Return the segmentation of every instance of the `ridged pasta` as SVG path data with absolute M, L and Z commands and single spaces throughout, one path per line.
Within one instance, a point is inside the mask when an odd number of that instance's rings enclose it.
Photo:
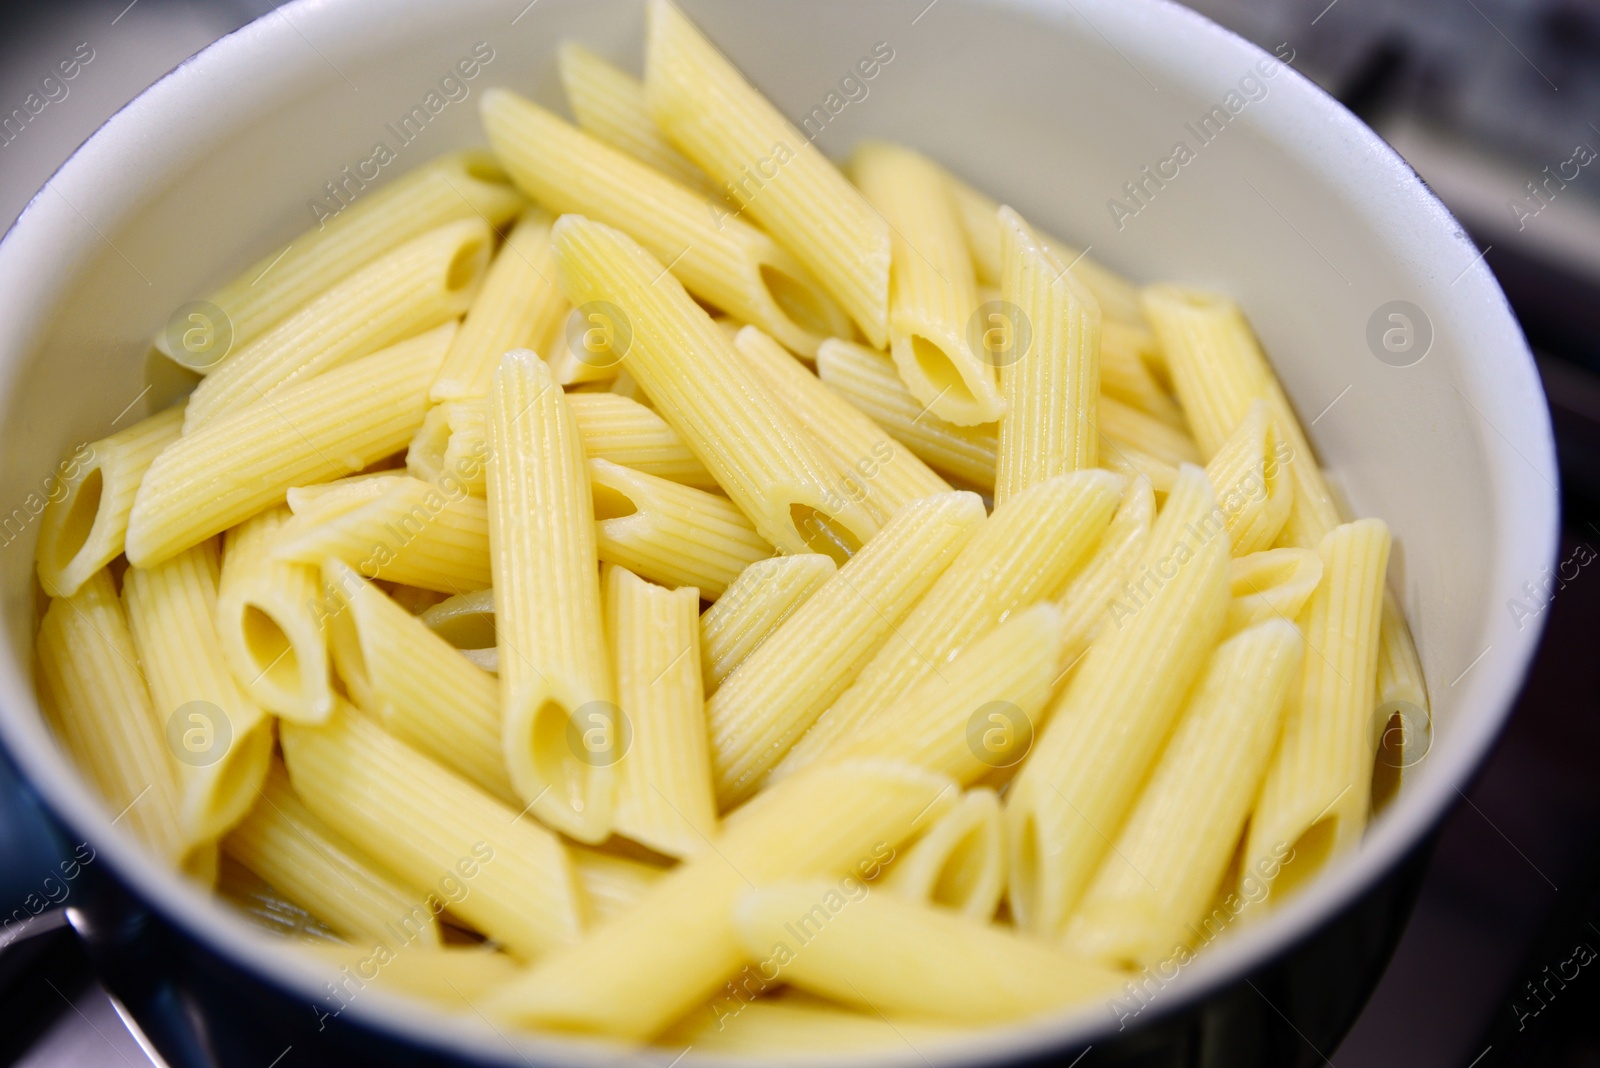
M 1230 564 L 1230 598 L 1224 633 L 1230 635 L 1272 619 L 1296 620 L 1320 582 L 1324 569 L 1322 560 L 1314 549 L 1278 548 L 1235 557 Z
M 1274 543 L 1291 513 L 1295 484 L 1280 454 L 1287 444 L 1276 434 L 1264 400 L 1252 401 L 1245 418 L 1206 465 L 1207 474 L 1215 488 L 1236 557 L 1267 550 Z
M 837 566 L 824 554 L 801 554 L 758 561 L 745 568 L 717 601 L 702 614 L 700 642 L 704 690 L 709 695 L 804 602 L 836 573 Z
M 951 909 L 971 920 L 985 923 L 993 918 L 1005 889 L 1005 855 L 1000 803 L 994 791 L 985 787 L 974 787 L 918 840 L 895 861 L 882 882 L 885 891 Z

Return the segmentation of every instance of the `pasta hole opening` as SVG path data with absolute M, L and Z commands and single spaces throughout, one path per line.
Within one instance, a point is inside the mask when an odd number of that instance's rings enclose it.
M 347 691 L 359 701 L 359 695 L 370 692 L 371 686 L 369 668 L 357 625 L 351 617 L 353 609 L 347 606 L 341 606 L 343 610 L 337 611 L 333 617 L 330 629 L 330 643 L 339 675 L 346 685 Z
M 476 239 L 464 243 L 456 252 L 449 265 L 445 281 L 446 289 L 452 292 L 458 292 L 471 286 L 478 278 L 484 257 L 485 243 Z
M 816 509 L 802 504 L 792 504 L 790 511 L 791 521 L 802 540 L 811 551 L 829 556 L 839 566 L 843 566 L 861 547 L 859 539 L 850 531 L 835 519 Z
M 1296 839 L 1273 886 L 1273 894 L 1287 896 L 1297 892 L 1320 872 L 1333 851 L 1337 836 L 1339 816 L 1328 816 L 1315 823 Z
M 1029 812 L 1025 815 L 1019 830 L 1013 859 L 1014 869 L 1008 881 L 1008 895 L 1013 913 L 1020 925 L 1026 925 L 1035 918 L 1037 911 L 1036 891 L 1039 865 L 1039 827 L 1033 814 Z
M 1374 759 L 1370 796 L 1370 810 L 1375 818 L 1394 800 L 1401 787 L 1405 762 L 1404 741 L 1407 725 L 1400 712 L 1395 712 L 1383 726 Z
M 457 649 L 474 650 L 493 648 L 497 646 L 497 634 L 493 612 L 481 613 L 464 613 L 451 617 L 434 627 L 435 633 Z
M 258 670 L 258 677 L 286 692 L 298 692 L 301 670 L 293 644 L 287 634 L 267 612 L 253 604 L 245 606 L 242 624 L 243 634 L 247 653 Z
M 595 520 L 600 521 L 625 518 L 637 514 L 639 509 L 635 501 L 624 493 L 612 487 L 603 485 L 596 482 L 591 485 Z
M 256 785 L 260 780 L 260 773 L 254 765 L 264 765 L 270 757 L 272 738 L 271 728 L 264 724 L 243 737 L 235 739 L 214 777 L 216 792 L 211 805 L 214 811 L 226 813 L 247 813 L 256 800 Z
M 569 711 L 557 701 L 546 699 L 534 712 L 530 734 L 534 769 L 540 780 L 547 785 L 554 800 L 581 815 L 585 807 L 587 769 L 568 748 Z
M 102 469 L 95 467 L 84 479 L 73 494 L 55 551 L 56 565 L 64 569 L 85 547 L 96 523 L 103 502 L 104 482 Z
M 834 321 L 837 317 L 829 315 L 825 297 L 811 284 L 773 265 L 764 263 L 759 268 L 760 281 L 782 314 L 791 322 L 807 333 L 824 337 L 836 332 Z
M 930 899 L 933 904 L 959 909 L 965 907 L 977 891 L 982 874 L 986 869 L 985 857 L 987 837 L 983 826 L 975 826 L 960 837 L 938 870 L 930 890 Z
M 949 396 L 962 403 L 974 403 L 976 397 L 954 362 L 944 349 L 932 341 L 920 335 L 913 335 L 910 342 L 912 354 L 916 365 L 938 395 Z

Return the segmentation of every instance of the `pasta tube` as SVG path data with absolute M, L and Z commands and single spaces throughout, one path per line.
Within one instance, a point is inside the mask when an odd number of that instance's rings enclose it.
M 325 633 L 319 611 L 320 578 L 316 566 L 275 559 L 272 545 L 291 520 L 287 509 L 280 507 L 262 513 L 227 532 L 216 601 L 216 626 L 222 653 L 237 682 L 256 703 L 276 715 L 305 722 L 323 722 L 331 713 L 334 701 Z
M 647 108 L 668 139 L 706 172 L 769 233 L 792 252 L 853 319 L 874 346 L 886 345 L 891 249 L 888 226 L 836 167 L 768 103 L 677 8 L 665 0 L 652 0 L 648 6 L 645 87 Z
M 739 1002 L 731 1008 L 715 1002 L 691 1013 L 660 1038 L 658 1045 L 670 1048 L 688 1046 L 703 1052 L 747 1059 L 769 1055 L 777 1049 L 791 1054 L 832 1055 L 909 1048 L 914 1051 L 960 1034 L 956 1028 L 903 1020 L 890 1021 L 876 1014 L 843 1009 L 831 1002 L 790 991 L 774 996 Z
M 244 817 L 256 800 L 256 790 L 266 775 L 273 744 L 272 724 L 260 707 L 241 690 L 229 668 L 218 635 L 219 553 L 214 538 L 150 570 L 131 568 L 124 575 L 123 597 L 132 639 L 157 717 L 176 719 L 180 726 L 175 749 L 180 821 L 186 846 L 192 847 L 216 840 Z
M 1004 410 L 994 370 L 1024 355 L 1026 343 L 1021 326 L 1000 314 L 982 316 L 975 331 L 974 318 L 979 311 L 977 290 L 959 219 L 942 174 L 936 166 L 911 150 L 879 141 L 858 146 L 852 161 L 852 176 L 863 194 L 890 226 L 892 251 L 889 296 L 889 347 L 900 376 L 913 396 L 930 411 L 953 424 L 971 425 L 996 421 Z
M 494 622 L 493 590 L 485 589 L 453 596 L 421 613 L 419 619 L 471 662 L 488 672 L 497 673 L 499 660 Z
M 658 409 L 767 540 L 782 552 L 822 551 L 843 562 L 877 530 L 862 506 L 830 493 L 830 468 L 819 447 L 737 356 L 707 315 L 649 254 L 620 232 L 577 216 L 565 216 L 554 229 L 563 285 L 574 304 L 607 301 L 630 326 L 627 366 L 655 402 Z
M 877 872 L 899 843 L 944 811 L 946 796 L 955 792 L 949 779 L 885 761 L 826 768 L 774 788 L 728 823 L 715 846 L 668 874 L 637 906 L 594 931 L 582 943 L 551 956 L 479 1006 L 490 1017 L 525 1026 L 644 1039 L 726 988 L 732 1000 L 733 980 L 756 983 L 758 976 L 739 972 L 747 960 L 730 917 L 735 901 L 744 889 L 789 877 L 842 876 L 856 886 L 858 877 Z
M 688 857 L 704 849 L 716 833 L 717 815 L 712 789 L 699 663 L 699 595 L 691 586 L 670 591 L 643 581 L 623 567 L 607 566 L 604 577 L 607 637 L 616 674 L 617 700 L 632 727 L 632 742 L 619 767 L 616 831 L 667 856 Z
M 776 960 L 779 977 L 802 989 L 869 1012 L 974 1025 L 1025 1018 L 1114 991 L 1123 979 L 1118 973 L 1084 962 L 994 926 L 891 894 L 874 893 L 860 883 L 846 889 L 825 881 L 787 881 L 744 892 L 734 910 L 734 923 L 746 954 L 759 961 Z
M 1156 510 L 1152 488 L 1147 481 L 1131 480 L 1094 553 L 1070 577 L 1055 600 L 1063 615 L 1064 663 L 1075 664 L 1107 621 L 1109 607 L 1113 597 L 1128 590 L 1124 585 L 1145 550 Z
M 181 405 L 145 418 L 127 429 L 84 447 L 64 464 L 61 496 L 52 495 L 41 515 L 36 560 L 40 584 L 51 596 L 70 597 L 93 575 L 122 553 L 129 517 L 140 482 L 154 459 L 180 435 L 183 413 Z
M 489 543 L 498 641 L 503 745 L 513 787 L 543 820 L 581 842 L 599 842 L 610 833 L 616 800 L 615 762 L 620 758 L 622 720 L 614 703 L 598 585 L 594 511 L 582 446 L 562 390 L 552 382 L 548 367 L 531 351 L 517 350 L 505 355 L 491 385 L 488 404 L 491 450 L 488 484 Z
M 430 400 L 435 403 L 486 398 L 490 378 L 505 351 L 538 345 L 562 326 L 567 304 L 556 284 L 556 264 L 549 237 L 554 217 L 542 207 L 526 209 L 490 265 L 460 327 L 430 389 Z
M 712 766 L 719 804 L 725 809 L 750 796 L 784 753 L 854 679 L 955 559 L 984 520 L 981 501 L 971 493 L 950 493 L 924 499 L 901 510 L 885 529 L 793 612 L 721 685 L 705 706 L 712 747 Z
M 1335 527 L 1317 548 L 1325 572 L 1302 615 L 1306 643 L 1310 648 L 1298 685 L 1290 693 L 1282 733 L 1253 814 L 1245 852 L 1246 869 L 1260 873 L 1275 895 L 1288 892 L 1316 875 L 1334 855 L 1357 844 L 1367 818 L 1376 739 L 1372 730 L 1379 632 L 1390 541 L 1388 528 L 1379 520 L 1365 519 Z M 1274 865 L 1286 846 L 1290 853 L 1279 872 Z
M 1097 427 L 1100 384 L 1100 309 L 1092 294 L 1057 264 L 1025 220 L 1009 209 L 1000 209 L 1003 261 L 1002 295 L 1031 326 L 1028 349 L 1000 367 L 1000 385 L 1005 408 L 999 423 L 995 497 L 997 505 L 1024 489 L 1057 475 L 1097 466 L 1099 453 Z
M 714 692 L 792 613 L 833 576 L 837 569 L 830 557 L 820 554 L 803 554 L 759 560 L 745 568 L 700 619 L 700 642 L 704 687 L 707 693 Z
M 424 419 L 428 389 L 455 329 L 447 325 L 255 402 L 173 442 L 149 467 L 136 495 L 128 524 L 126 555 L 134 566 L 151 567 L 279 502 L 291 487 L 347 476 L 405 447 Z
M 318 228 L 301 234 L 286 248 L 262 259 L 207 299 L 223 317 L 216 323 L 205 312 L 184 321 L 203 332 L 201 346 L 187 346 L 181 334 L 176 345 L 166 332 L 154 340 L 159 351 L 203 375 L 218 366 L 214 348 L 216 330 L 226 324 L 233 352 L 240 350 L 367 263 L 429 231 L 457 220 L 481 219 L 496 229 L 515 216 L 525 202 L 486 151 L 471 150 L 439 157 L 352 204 L 343 207 L 330 219 L 319 218 Z
M 1053 709 L 1029 759 L 1008 794 L 1009 898 L 1017 923 L 1048 937 L 1058 934 L 1107 847 L 1107 840 L 1128 813 L 1192 682 L 1219 634 L 1226 610 L 1228 545 L 1225 529 L 1199 526 L 1215 507 L 1215 495 L 1200 468 L 1187 466 L 1154 524 L 1141 564 L 1145 595 L 1130 607 L 1113 603 L 1112 617 L 1117 625 L 1094 644 Z
M 1230 597 L 1224 632 L 1231 635 L 1274 618 L 1295 620 L 1318 586 L 1324 571 L 1322 560 L 1314 549 L 1272 549 L 1233 558 L 1230 567 Z
M 428 895 L 400 884 L 374 866 L 372 860 L 312 813 L 296 794 L 281 763 L 273 760 L 262 782 L 248 794 L 255 807 L 223 842 L 227 855 L 306 908 L 315 917 L 345 937 L 394 939 L 398 944 L 440 945 L 438 913 Z
M 283 753 L 293 787 L 309 809 L 345 838 L 360 842 L 390 870 L 411 885 L 436 888 L 451 911 L 522 960 L 540 956 L 579 939 L 579 897 L 566 849 L 556 835 L 410 748 L 344 704 L 326 724 L 315 727 L 285 722 L 280 733 Z
M 455 222 L 403 245 L 349 277 L 225 360 L 196 387 L 185 408 L 184 433 L 188 434 L 259 401 L 280 397 L 284 391 L 325 372 L 456 319 L 471 305 L 489 261 L 494 236 L 480 219 Z
M 329 620 L 330 643 L 336 667 L 353 700 L 391 734 L 506 803 L 517 803 L 503 755 L 496 680 L 471 663 L 420 619 L 410 615 L 349 567 L 332 559 L 323 566 L 324 589 L 333 603 Z
M 747 325 L 736 336 L 735 347 L 775 396 L 781 397 L 829 459 L 836 474 L 836 492 L 862 501 L 876 522 L 882 523 L 908 502 L 950 490 L 950 486 L 920 460 L 849 403 L 836 394 L 758 328 Z
M 696 587 L 707 600 L 716 600 L 747 565 L 772 556 L 772 547 L 760 536 L 745 515 L 723 497 L 600 460 L 591 460 L 587 466 L 594 504 L 597 552 L 601 560 L 631 569 L 651 581 L 671 587 Z
M 891 866 L 883 881 L 883 889 L 911 900 L 943 906 L 977 922 L 988 922 L 994 916 L 1005 887 L 1005 860 L 1000 804 L 994 790 L 977 786 L 964 794 L 961 800 Z
M 792 254 L 755 227 L 708 204 L 705 197 L 594 138 L 511 91 L 495 89 L 485 95 L 481 109 L 491 143 L 521 189 L 556 211 L 583 215 L 628 234 L 674 273 L 690 293 L 742 321 L 754 323 L 798 352 L 812 357 L 823 338 L 848 331 L 849 319 Z
M 1300 671 L 1303 643 L 1297 628 L 1287 620 L 1275 619 L 1247 629 L 1216 647 L 1195 683 L 1173 733 L 1133 809 L 1067 925 L 1063 945 L 1075 955 L 1124 969 L 1137 969 L 1191 944 L 1240 838 L 1279 733 L 1284 702 Z
M 1290 473 L 1281 466 L 1288 446 L 1274 431 L 1264 400 L 1252 400 L 1244 419 L 1205 467 L 1218 496 L 1235 554 L 1241 556 L 1269 549 L 1278 536 L 1292 509 L 1294 486 Z
M 659 414 L 635 400 L 612 393 L 569 394 L 568 400 L 588 457 L 612 462 L 641 472 L 700 489 L 714 490 L 718 488 L 715 480 L 678 434 Z
M 853 735 L 876 716 L 884 705 L 926 677 L 947 678 L 942 669 L 971 641 L 992 628 L 1009 614 L 1054 594 L 1073 567 L 1089 553 L 1108 526 L 1120 486 L 1116 477 L 1104 471 L 1085 471 L 1056 477 L 1017 494 L 991 516 L 844 693 L 833 702 L 778 767 L 776 776 L 790 775 L 815 760 L 849 750 Z
M 603 923 L 635 906 L 668 874 L 669 869 L 582 846 L 570 846 L 569 850 L 576 879 L 587 907 L 587 914 L 593 923 Z

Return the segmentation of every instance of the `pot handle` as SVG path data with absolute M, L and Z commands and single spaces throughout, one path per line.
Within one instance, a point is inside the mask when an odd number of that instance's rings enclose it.
M 70 881 L 95 854 L 85 845 L 75 854 L 67 845 L 57 824 L 50 818 L 31 789 L 25 784 L 4 748 L 0 746 L 0 951 L 26 928 L 38 926 L 26 922 L 61 905 L 70 891 Z

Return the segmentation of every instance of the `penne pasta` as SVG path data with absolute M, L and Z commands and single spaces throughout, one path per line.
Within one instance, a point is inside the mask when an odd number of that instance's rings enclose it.
M 149 849 L 163 859 L 181 863 L 185 858 L 183 827 L 180 818 L 180 797 L 173 760 L 166 745 L 166 726 L 152 706 L 122 607 L 109 570 L 101 569 L 84 582 L 72 597 L 52 599 L 38 630 L 37 667 L 43 708 L 59 739 L 114 815 L 113 824 L 122 823 Z
M 890 1021 L 875 1013 L 844 1009 L 830 1002 L 789 991 L 775 996 L 741 1002 L 731 1009 L 715 1002 L 692 1011 L 659 1039 L 658 1045 L 670 1048 L 688 1047 L 708 1053 L 747 1059 L 780 1051 L 798 1056 L 834 1055 L 908 1048 L 915 1052 L 960 1033 L 955 1029 L 924 1022 Z
M 125 430 L 78 449 L 61 469 L 60 497 L 52 493 L 41 514 L 36 559 L 39 582 L 50 596 L 71 597 L 87 580 L 122 553 L 129 517 L 140 482 L 154 459 L 180 435 L 184 410 L 180 405 L 148 417 Z
M 988 924 L 890 894 L 874 893 L 859 884 L 848 890 L 826 881 L 788 881 L 746 891 L 735 906 L 734 924 L 745 952 L 757 960 L 777 959 L 779 977 L 798 988 L 872 1013 L 973 1025 L 1021 1019 L 1116 990 L 1122 976 Z
M 407 450 L 406 469 L 414 478 L 433 483 L 449 494 L 467 493 L 479 497 L 485 496 L 488 453 L 486 413 L 483 402 L 442 402 L 430 408 Z
M 1097 466 L 1099 458 L 1097 425 L 1103 417 L 1097 413 L 1100 390 L 1100 309 L 1093 295 L 1054 260 L 1033 230 L 1016 213 L 1005 207 L 999 213 L 1003 258 L 1002 297 L 1030 326 L 1030 343 L 998 371 L 1005 413 L 999 420 L 995 496 L 997 506 L 1026 488 L 1061 474 Z
M 497 635 L 503 746 L 513 788 L 541 819 L 581 842 L 600 842 L 611 832 L 616 800 L 615 762 L 620 758 L 622 721 L 615 704 L 602 620 L 593 502 L 581 443 L 563 392 L 552 382 L 548 366 L 529 350 L 514 350 L 503 358 L 491 385 L 488 404 L 491 450 L 488 483 L 489 542 Z M 590 745 L 591 736 L 604 738 L 603 746 Z
M 1224 635 L 1233 634 L 1275 618 L 1290 621 L 1296 620 L 1318 586 L 1324 571 L 1322 560 L 1315 550 L 1282 548 L 1263 551 L 1235 557 L 1230 564 L 1230 600 L 1224 628 Z
M 601 300 L 615 307 L 630 336 L 626 365 L 655 402 L 661 415 L 683 438 L 761 535 L 782 552 L 822 551 L 843 562 L 877 530 L 860 504 L 839 500 L 829 491 L 830 469 L 820 449 L 736 355 L 706 314 L 648 253 L 618 231 L 575 215 L 559 220 L 555 232 L 563 286 L 576 305 Z
M 774 788 L 727 825 L 714 850 L 703 853 L 666 876 L 633 909 L 614 918 L 578 944 L 550 957 L 479 1005 L 486 1015 L 512 1024 L 644 1040 L 714 995 L 736 1002 L 733 980 L 754 984 L 760 977 L 740 970 L 747 958 L 729 918 L 738 895 L 748 887 L 798 875 L 858 879 L 878 870 L 900 842 L 943 812 L 942 798 L 955 791 L 947 778 L 884 761 L 826 768 Z M 673 977 L 671 984 L 658 981 L 665 973 Z
M 253 926 L 305 946 L 342 944 L 339 936 L 305 909 L 223 852 L 219 858 L 216 891 L 219 897 L 237 910 L 242 918 Z
M 892 865 L 881 883 L 884 890 L 913 900 L 945 907 L 979 923 L 992 920 L 1005 889 L 1005 855 L 1000 803 L 993 789 L 974 787 Z
M 326 638 L 319 609 L 320 578 L 316 566 L 280 560 L 273 555 L 274 543 L 291 521 L 288 509 L 280 507 L 261 513 L 226 533 L 216 601 L 216 629 L 222 653 L 235 681 L 253 701 L 275 715 L 304 722 L 323 722 L 331 713 L 334 703 Z
M 1059 476 L 1021 492 L 994 512 L 846 690 L 826 710 L 780 764 L 774 777 L 788 776 L 819 759 L 847 750 L 854 736 L 888 702 L 929 676 L 944 679 L 943 668 L 971 641 L 988 631 L 1008 615 L 1054 594 L 1074 566 L 1086 556 L 1107 528 L 1120 487 L 1115 476 L 1099 470 Z
M 494 237 L 485 222 L 475 219 L 452 223 L 396 249 L 339 283 L 250 344 L 233 353 L 194 389 L 184 412 L 185 435 L 260 401 L 275 398 L 302 382 L 458 318 L 471 304 L 489 262 Z
M 714 185 L 707 176 L 666 141 L 647 111 L 643 83 L 580 44 L 564 41 L 558 51 L 558 68 L 569 106 L 579 127 L 593 137 L 674 180 L 681 185 L 702 194 L 715 195 Z
M 1077 663 L 1109 618 L 1109 607 L 1113 597 L 1128 591 L 1129 587 L 1124 585 L 1145 550 L 1156 510 L 1152 488 L 1147 481 L 1135 480 L 1129 482 L 1102 538 L 1090 557 L 1071 575 L 1055 599 L 1063 617 L 1064 662 L 1069 665 Z
M 1133 582 L 1144 583 L 1141 597 L 1111 604 L 1115 628 L 1096 641 L 1047 718 L 1030 757 L 1007 795 L 1010 905 L 1018 924 L 1046 937 L 1058 935 L 1108 846 L 1106 837 L 1121 825 L 1179 710 L 1185 694 L 1216 641 L 1226 611 L 1228 540 L 1222 525 L 1202 526 L 1215 506 L 1215 495 L 1201 469 L 1187 465 L 1153 527 Z
M 812 357 L 823 338 L 849 331 L 849 319 L 810 275 L 798 259 L 770 237 L 734 215 L 709 205 L 705 196 L 592 137 L 522 97 L 503 89 L 492 89 L 485 96 L 480 110 L 492 145 L 521 189 L 558 212 L 583 215 L 627 234 L 672 271 L 692 295 L 742 321 L 754 323 L 796 351 Z M 603 314 L 595 326 L 609 327 Z M 596 354 L 595 362 L 616 362 Z
M 272 722 L 235 681 L 223 652 L 218 627 L 219 552 L 214 538 L 150 570 L 131 568 L 124 574 L 123 597 L 131 637 L 157 719 L 167 718 L 178 723 L 177 746 L 172 749 L 169 726 L 169 749 L 176 758 L 179 816 L 185 847 L 192 848 L 216 840 L 242 819 L 256 800 L 256 791 L 266 775 L 273 746 Z
M 319 921 L 348 938 L 386 938 L 405 944 L 440 945 L 437 898 L 400 883 L 376 868 L 372 860 L 311 812 L 295 792 L 281 763 L 274 760 L 260 785 L 249 793 L 254 807 L 224 841 L 225 854 L 304 907 Z
M 447 325 L 255 402 L 175 441 L 150 466 L 136 494 L 128 523 L 126 554 L 133 566 L 150 567 L 284 500 L 289 488 L 350 475 L 405 447 L 424 419 L 428 389 L 455 329 Z
M 494 620 L 493 591 L 488 588 L 451 597 L 424 611 L 419 618 L 429 629 L 442 638 L 472 663 L 486 671 L 497 674 L 499 661 Z
M 877 523 L 883 523 L 908 502 L 951 490 L 948 484 L 865 415 L 831 390 L 768 336 L 752 325 L 739 330 L 734 346 L 775 396 L 780 396 L 821 448 L 836 474 L 836 493 L 862 502 Z
M 365 975 L 367 971 L 377 970 L 369 981 L 378 988 L 423 998 L 448 1011 L 468 1012 L 473 1002 L 496 987 L 513 979 L 519 970 L 513 957 L 487 946 L 424 948 L 414 944 L 395 947 L 384 941 L 357 947 L 342 945 L 313 945 L 308 949 L 341 974 Z
M 699 489 L 717 490 L 717 482 L 674 429 L 657 413 L 636 400 L 613 393 L 569 394 L 568 399 L 587 457 L 607 461 L 645 473 Z
M 574 873 L 586 905 L 586 913 L 594 924 L 603 923 L 634 908 L 671 869 L 586 847 L 574 845 L 569 847 Z
M 328 619 L 331 650 L 338 673 L 354 703 L 397 738 L 506 803 L 520 807 L 506 767 L 501 740 L 501 720 L 496 680 L 471 663 L 420 619 L 411 616 L 347 565 L 332 559 L 322 566 L 325 599 L 331 603 Z
M 1102 321 L 1101 346 L 1101 387 L 1104 394 L 1178 429 L 1187 430 L 1187 422 L 1181 408 L 1150 370 L 1150 365 L 1158 360 L 1158 347 L 1150 328 L 1108 318 Z
M 324 726 L 284 723 L 279 735 L 292 786 L 307 808 L 347 839 L 359 841 L 407 884 L 434 889 L 449 910 L 520 959 L 529 960 L 579 940 L 580 921 L 578 894 L 565 848 L 558 836 L 397 740 L 344 704 Z
M 267 255 L 207 299 L 212 308 L 182 320 L 199 332 L 191 342 L 187 331 L 174 341 L 171 326 L 154 340 L 157 350 L 204 376 L 227 354 L 214 351 L 223 333 L 236 353 L 367 263 L 421 235 L 457 220 L 481 219 L 496 229 L 514 217 L 525 203 L 487 151 L 471 150 L 439 157 L 352 204 L 343 204 L 331 219 L 318 216 L 318 228 L 300 234 L 288 247 Z M 341 192 L 350 194 L 343 182 L 359 181 L 349 176 L 341 182 Z
M 590 460 L 587 467 L 593 496 L 597 549 L 600 560 L 627 568 L 652 581 L 670 587 L 696 587 L 707 600 L 716 600 L 747 565 L 772 556 L 772 547 L 760 536 L 747 518 L 725 498 L 601 460 Z
M 616 676 L 617 702 L 631 728 L 631 743 L 619 764 L 616 831 L 662 854 L 684 859 L 706 848 L 717 830 L 717 813 L 712 789 L 699 663 L 699 594 L 691 586 L 669 591 L 647 582 L 622 567 L 608 565 L 603 574 L 607 638 Z
M 821 554 L 801 554 L 758 561 L 745 568 L 711 607 L 702 614 L 699 628 L 704 691 L 711 694 L 801 605 L 833 576 L 837 569 L 831 558 Z
M 696 163 L 767 232 L 791 251 L 853 319 L 872 344 L 886 345 L 891 249 L 888 226 L 831 162 L 763 98 L 678 9 L 666 0 L 652 0 L 647 9 L 645 92 L 647 108 L 670 142 Z M 711 203 L 705 215 L 724 224 L 734 215 Z
M 470 304 L 429 392 L 433 403 L 481 399 L 487 396 L 490 378 L 505 351 L 539 345 L 562 327 L 567 305 L 556 283 L 556 264 L 549 237 L 554 216 L 542 207 L 533 207 L 524 211 L 484 274 L 481 285 Z
M 982 502 L 971 493 L 949 493 L 918 501 L 903 509 L 886 527 L 790 615 L 726 679 L 705 705 L 712 749 L 712 766 L 719 806 L 726 809 L 753 794 L 768 771 L 873 658 L 965 546 L 983 521 Z
M 1243 421 L 1206 465 L 1207 474 L 1215 488 L 1236 557 L 1267 550 L 1275 542 L 1292 509 L 1294 485 L 1290 472 L 1281 466 L 1288 446 L 1276 433 L 1264 401 L 1253 400 Z
M 1301 616 L 1307 646 L 1304 670 L 1287 703 L 1282 734 L 1253 813 L 1244 856 L 1246 870 L 1257 873 L 1276 897 L 1318 874 L 1332 856 L 1355 845 L 1366 823 L 1376 740 L 1372 726 L 1380 625 L 1390 541 L 1388 529 L 1380 520 L 1365 519 L 1335 527 L 1317 548 L 1325 572 Z
M 889 348 L 900 376 L 915 399 L 948 422 L 965 426 L 996 421 L 1004 409 L 994 370 L 1023 356 L 1029 345 L 1022 325 L 987 305 L 980 316 L 978 294 L 960 220 L 941 170 L 916 152 L 884 142 L 868 142 L 856 148 L 850 173 L 865 197 L 889 225 L 892 250 L 889 292 Z
M 1063 945 L 1074 955 L 1130 971 L 1155 963 L 1202 938 L 1206 912 L 1243 831 L 1280 730 L 1285 699 L 1301 668 L 1303 640 L 1293 623 L 1276 618 L 1250 628 L 1223 642 L 1212 652 L 1193 687 L 1171 736 L 1132 810 L 1066 926 Z

